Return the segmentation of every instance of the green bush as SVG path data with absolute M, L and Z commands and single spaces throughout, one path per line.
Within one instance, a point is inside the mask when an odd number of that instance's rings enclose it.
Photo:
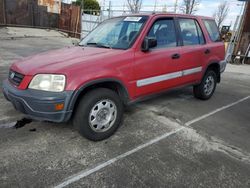
M 98 15 L 100 11 L 100 7 L 99 3 L 95 0 L 76 0 L 78 1 L 74 2 L 74 4 L 79 6 L 83 6 L 84 13 L 89 14 L 91 14 Z

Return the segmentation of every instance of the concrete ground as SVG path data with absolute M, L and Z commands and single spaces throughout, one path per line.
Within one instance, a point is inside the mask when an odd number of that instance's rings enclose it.
M 0 99 L 1 106 L 0 111 L 0 187 L 127 187 L 250 187 L 250 83 L 250 73 L 249 66 L 228 65 L 227 70 L 222 77 L 222 82 L 218 86 L 214 96 L 208 101 L 201 101 L 194 98 L 192 94 L 192 88 L 186 88 L 174 90 L 150 100 L 139 103 L 127 108 L 123 123 L 116 134 L 107 140 L 100 142 L 92 142 L 81 137 L 70 124 L 57 124 L 42 122 L 34 122 L 19 129 L 12 129 L 13 122 L 22 116 L 13 109 L 10 103 L 6 102 L 1 94 Z M 0 46 L 0 79 L 3 80 L 7 76 L 10 63 L 15 59 L 52 49 L 70 45 L 71 40 L 64 37 L 48 37 L 44 36 L 11 38 L 13 34 L 8 34 L 10 29 L 2 28 L 0 32 L 1 41 Z M 30 132 L 32 128 L 36 128 L 36 132 Z M 4 40 L 2 36 L 7 36 Z

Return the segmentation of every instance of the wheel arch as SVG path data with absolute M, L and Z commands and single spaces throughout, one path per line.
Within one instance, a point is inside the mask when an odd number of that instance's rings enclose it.
M 217 77 L 217 81 L 219 84 L 221 80 L 220 67 L 219 61 L 211 61 L 206 68 L 203 74 L 203 78 L 204 76 L 208 70 L 212 70 L 216 73 Z
M 103 79 L 100 79 L 88 82 L 83 85 L 77 90 L 75 92 L 71 100 L 70 105 L 70 109 L 73 110 L 73 114 L 79 103 L 79 101 L 87 92 L 97 88 L 105 88 L 110 89 L 114 91 L 118 94 L 122 101 L 125 105 L 129 103 L 130 99 L 130 96 L 128 91 L 122 81 L 112 78 L 107 78 Z

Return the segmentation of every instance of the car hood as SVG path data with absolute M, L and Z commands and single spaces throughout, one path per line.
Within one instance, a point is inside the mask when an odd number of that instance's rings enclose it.
M 110 56 L 116 55 L 123 52 L 125 50 L 118 50 L 101 48 L 87 47 L 70 47 L 56 50 L 55 50 L 39 54 L 29 57 L 25 58 L 14 63 L 11 68 L 23 74 L 28 75 L 33 75 L 39 73 L 64 73 L 75 65 L 81 63 L 81 68 L 88 67 L 90 63 L 94 63 L 98 60 L 111 57 Z

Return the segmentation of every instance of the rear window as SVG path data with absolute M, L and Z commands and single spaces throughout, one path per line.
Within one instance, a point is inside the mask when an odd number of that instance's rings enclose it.
M 204 20 L 204 23 L 207 30 L 209 34 L 210 38 L 213 42 L 220 42 L 221 40 L 220 33 L 219 35 L 219 30 L 214 20 Z

